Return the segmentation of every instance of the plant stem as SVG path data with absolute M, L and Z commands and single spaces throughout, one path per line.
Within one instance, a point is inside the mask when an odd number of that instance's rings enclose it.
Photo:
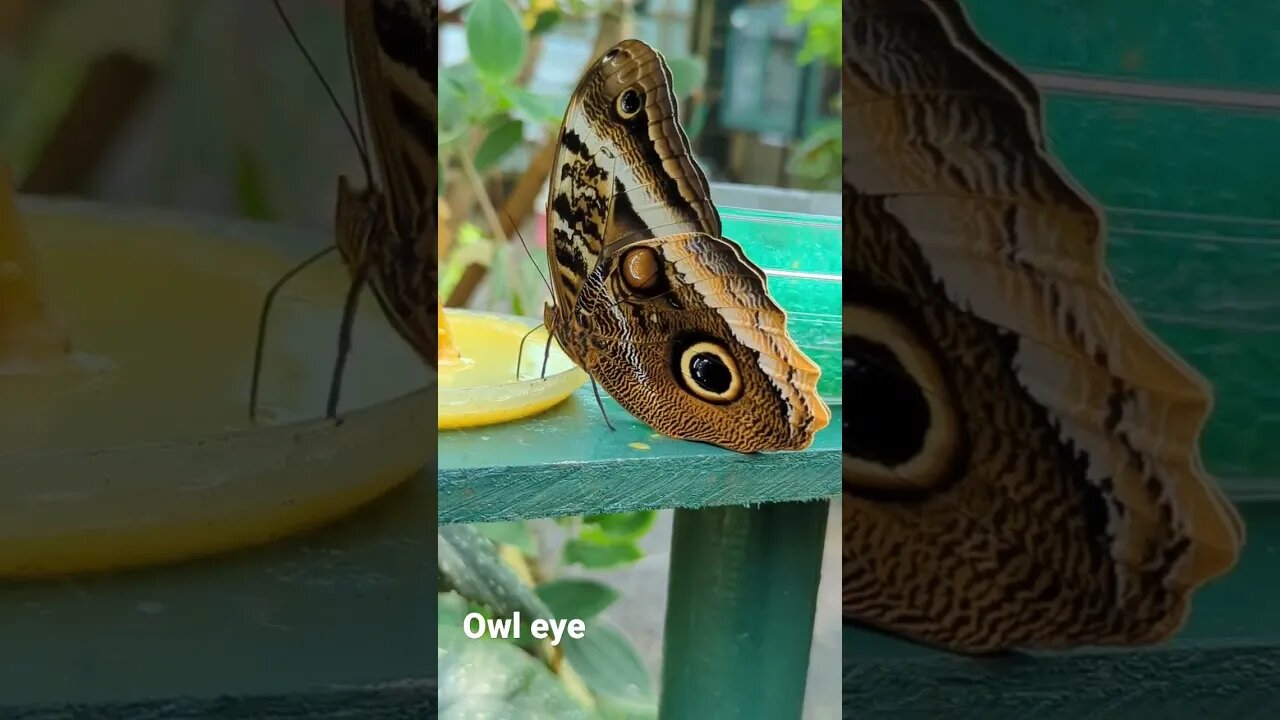
M 526 171 L 520 178 L 504 204 L 504 209 L 509 219 L 503 227 L 505 232 L 494 236 L 505 240 L 521 225 L 531 212 L 534 199 L 549 175 L 559 140 L 558 126 L 553 131 L 535 155 Z M 620 40 L 634 35 L 631 3 L 627 0 L 623 0 L 601 14 L 595 42 L 588 66 Z M 446 304 L 455 307 L 465 305 L 487 272 L 485 265 L 473 264 L 465 269 L 461 278 L 450 294 Z
M 133 117 L 141 110 L 155 83 L 157 72 L 153 64 L 118 50 L 99 57 L 90 64 L 78 91 L 22 181 L 22 191 L 36 194 L 78 194 L 86 192 L 94 175 Z
M 470 157 L 463 151 L 455 151 L 456 156 L 469 182 L 472 186 L 486 221 L 489 225 L 495 243 L 507 240 L 507 235 L 484 186 L 483 181 L 476 170 Z

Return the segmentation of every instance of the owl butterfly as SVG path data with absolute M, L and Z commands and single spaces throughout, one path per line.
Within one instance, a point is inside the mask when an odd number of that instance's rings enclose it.
M 356 305 L 366 284 L 372 291 L 389 323 L 433 369 L 437 363 L 437 248 L 436 244 L 437 122 L 437 5 L 435 0 L 346 0 L 344 9 L 350 59 L 354 67 L 355 81 L 373 141 L 384 189 L 374 186 L 360 133 L 348 126 L 365 162 L 368 188 L 353 191 L 345 176 L 339 177 L 335 218 L 336 246 L 351 275 L 339 339 L 338 357 L 327 403 L 327 416 L 335 419 Z M 260 334 L 252 394 L 255 399 L 262 344 Z M 324 252 L 296 267 L 282 282 Z M 288 21 L 277 0 L 276 6 L 288 27 Z M 267 308 L 280 282 L 267 299 Z
M 661 55 L 641 41 L 627 40 L 612 48 L 587 70 L 569 101 L 551 174 L 547 210 L 548 255 L 554 303 L 545 309 L 545 323 L 567 354 L 628 411 L 666 436 L 715 444 L 739 452 L 803 449 L 829 421 L 831 413 L 815 391 L 820 368 L 803 354 L 787 334 L 785 313 L 768 294 L 765 276 L 732 241 L 722 237 L 719 215 L 710 198 L 708 185 L 678 121 L 670 71 Z
M 845 426 L 843 430 L 843 607 L 845 618 L 958 652 L 979 654 L 1009 649 L 1144 644 L 1167 638 L 1183 624 L 1194 589 L 1228 571 L 1237 559 L 1245 534 L 1237 513 L 1202 467 L 1197 440 L 1212 404 L 1208 384 L 1146 331 L 1118 294 L 1104 265 L 1102 215 L 1047 151 L 1038 93 L 1025 77 L 980 40 L 955 0 L 844 0 L 843 78 Z

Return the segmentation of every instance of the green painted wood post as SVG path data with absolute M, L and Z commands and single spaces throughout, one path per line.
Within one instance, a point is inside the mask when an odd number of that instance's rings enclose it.
M 735 506 L 675 511 L 661 682 L 660 720 L 756 720 L 799 720 L 802 712 L 829 501 L 773 503 L 752 508 Z

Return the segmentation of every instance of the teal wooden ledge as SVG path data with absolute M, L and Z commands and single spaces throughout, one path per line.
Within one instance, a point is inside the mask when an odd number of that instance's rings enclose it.
M 56 704 L 20 707 L 0 705 L 0 720 L 172 720 L 176 718 L 232 720 L 414 720 L 437 717 L 436 688 L 430 681 L 411 681 L 402 684 L 367 688 L 337 688 L 279 695 L 226 696 L 213 698 L 183 697 L 154 701 L 89 704 Z
M 607 429 L 588 385 L 558 407 L 532 419 L 494 426 L 439 434 L 439 522 L 476 522 L 676 508 L 665 627 L 660 713 L 662 720 L 757 720 L 799 720 L 802 710 L 829 499 L 839 493 L 841 408 L 833 407 L 833 419 L 805 452 L 741 455 L 707 445 L 662 438 L 606 398 L 604 407 L 617 431 Z
M 1065 653 L 1017 653 L 986 659 L 957 657 L 870 632 L 846 628 L 843 640 L 843 714 L 845 718 L 933 718 L 997 720 L 1079 720 L 1129 720 L 1133 718 L 1267 720 L 1280 717 L 1280 613 L 1275 610 L 1280 593 L 1280 502 L 1252 502 L 1240 504 L 1249 537 L 1240 563 L 1232 573 L 1199 591 L 1193 602 L 1192 615 L 1182 633 L 1168 643 L 1141 649 L 1086 649 Z
M 435 574 L 429 571 L 436 553 L 435 495 L 429 475 L 422 473 L 385 497 L 328 526 L 256 548 L 178 564 L 117 573 L 36 582 L 0 583 L 0 720 L 102 719 L 107 720 L 402 720 L 435 717 Z
M 441 432 L 439 439 L 439 519 L 441 523 L 484 522 L 521 518 L 540 518 L 666 508 L 695 508 L 809 500 L 831 497 L 839 493 L 841 407 L 834 406 L 831 424 L 817 435 L 812 446 L 803 452 L 742 455 L 711 446 L 659 437 L 606 397 L 605 410 L 617 431 L 608 430 L 587 384 L 567 401 L 534 418 L 495 426 Z M 644 444 L 648 449 L 637 449 L 632 443 Z

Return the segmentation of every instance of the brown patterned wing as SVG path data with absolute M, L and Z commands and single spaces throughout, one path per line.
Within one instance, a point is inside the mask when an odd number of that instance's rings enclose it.
M 357 80 L 383 187 L 354 192 L 340 178 L 337 209 L 337 243 L 352 272 L 364 271 L 388 321 L 427 363 L 434 367 L 437 362 L 437 298 L 436 187 L 438 174 L 436 157 L 437 127 L 437 12 L 435 0 L 346 0 L 346 18 Z
M 671 437 L 711 443 L 740 452 L 805 449 L 816 432 L 829 423 L 831 413 L 815 391 L 820 370 L 787 336 L 785 313 L 768 294 L 765 278 L 732 241 L 699 233 L 684 233 L 663 238 L 634 241 L 606 258 L 583 282 L 575 308 L 559 307 L 563 314 L 552 326 L 565 329 L 565 350 L 624 407 L 655 430 Z
M 679 125 L 670 72 L 660 53 L 638 40 L 627 40 L 611 48 L 585 74 L 570 99 L 550 177 L 547 213 L 548 257 L 557 304 L 572 305 L 581 284 L 608 249 L 633 241 L 686 232 L 700 232 L 719 237 L 721 230 L 719 215 L 711 201 L 705 177 L 693 159 L 687 137 Z
M 1085 644 L 1137 644 L 1163 639 L 1182 626 L 1193 589 L 1232 568 L 1244 540 L 1240 519 L 1201 465 L 1197 442 L 1211 405 L 1208 385 L 1142 326 L 1117 293 L 1104 264 L 1101 214 L 1051 157 L 1044 142 L 1038 96 L 1026 78 L 979 40 L 954 0 L 844 0 L 844 128 L 846 426 L 844 430 L 844 610 L 846 617 L 961 652 L 984 652 L 1013 647 L 1056 648 Z

